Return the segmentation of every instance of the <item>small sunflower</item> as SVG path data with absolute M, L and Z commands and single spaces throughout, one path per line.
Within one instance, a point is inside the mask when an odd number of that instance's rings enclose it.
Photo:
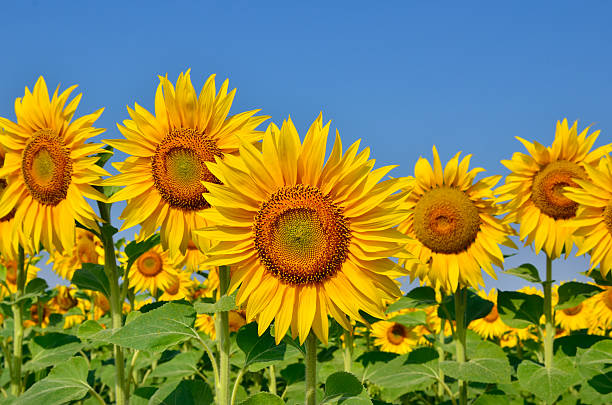
M 388 321 L 379 321 L 372 324 L 372 335 L 374 338 L 374 345 L 379 346 L 381 351 L 403 354 L 410 352 L 416 346 L 419 339 L 419 336 L 413 327 L 406 327 L 400 323 Z
M 240 142 L 237 136 L 249 142 L 259 141 L 263 133 L 254 129 L 269 117 L 254 116 L 258 109 L 227 117 L 236 91 L 228 92 L 228 80 L 224 82 L 215 96 L 214 74 L 208 78 L 199 96 L 195 92 L 189 71 L 180 74 L 175 87 L 166 77 L 161 77 L 155 97 L 155 116 L 137 104 L 134 110 L 127 108 L 131 119 L 117 126 L 126 139 L 105 141 L 110 145 L 130 155 L 125 161 L 114 165 L 122 173 L 104 182 L 109 185 L 127 186 L 110 198 L 110 202 L 129 200 L 120 218 L 125 220 L 121 230 L 141 223 L 143 237 L 151 236 L 161 225 L 161 240 L 164 247 L 169 249 L 174 260 L 178 254 L 185 254 L 191 239 L 199 248 L 207 248 L 209 242 L 191 233 L 195 229 L 208 225 L 196 212 L 211 207 L 204 194 L 208 191 L 201 181 L 218 184 L 219 180 L 204 163 L 236 152 Z
M 195 328 L 207 334 L 212 340 L 216 340 L 216 334 L 215 330 L 214 317 L 210 315 L 204 314 L 198 314 L 196 318 L 195 324 Z M 237 310 L 233 310 L 228 313 L 229 323 L 229 328 L 230 332 L 237 332 L 246 322 L 244 311 Z
M 558 309 L 554 311 L 554 316 L 555 324 L 565 331 L 569 332 L 588 328 L 593 324 L 594 320 L 592 316 L 591 300 L 586 300 L 573 307 L 564 309 Z M 557 305 L 559 298 L 558 290 L 560 286 L 555 284 L 552 288 L 552 303 L 553 307 Z
M 459 285 L 475 287 L 484 284 L 480 268 L 496 279 L 492 264 L 503 267 L 503 255 L 498 245 L 515 246 L 508 236 L 512 231 L 510 227 L 504 224 L 496 217 L 501 211 L 494 201 L 494 195 L 491 188 L 500 180 L 501 176 L 487 177 L 475 182 L 475 176 L 485 169 L 468 169 L 471 154 L 459 161 L 459 152 L 443 168 L 435 145 L 433 151 L 433 168 L 425 158 L 419 158 L 415 166 L 415 181 L 406 206 L 410 213 L 409 217 L 399 225 L 398 230 L 414 238 L 407 243 L 407 250 L 420 260 L 420 263 L 400 261 L 410 272 L 412 280 L 417 277 L 437 288 L 441 288 L 448 292 L 455 291 Z
M 599 286 L 605 290 L 589 299 L 591 306 L 593 323 L 590 326 L 590 330 L 599 330 L 604 331 L 612 328 L 612 286 Z
M 578 188 L 582 180 L 588 180 L 589 176 L 585 170 L 585 165 L 596 165 L 598 161 L 612 150 L 611 143 L 590 151 L 600 131 L 595 131 L 588 136 L 589 126 L 578 135 L 576 121 L 570 129 L 566 118 L 561 122 L 557 122 L 555 138 L 551 147 L 546 147 L 536 142 L 532 143 L 517 136 L 530 154 L 515 153 L 511 159 L 500 162 L 512 172 L 507 176 L 505 184 L 497 188 L 496 193 L 500 194 L 498 201 L 509 201 L 504 204 L 507 211 L 506 222 L 520 223 L 519 239 L 527 245 L 534 244 L 536 255 L 542 250 L 552 259 L 559 257 L 564 249 L 567 258 L 575 241 L 574 228 L 571 220 L 577 215 L 578 203 L 567 197 L 564 193 L 567 187 Z
M 0 219 L 13 213 L 18 230 L 15 234 L 21 235 L 36 248 L 41 244 L 49 251 L 71 251 L 75 241 L 75 221 L 93 229 L 97 228 L 96 220 L 100 220 L 86 201 L 85 197 L 102 201 L 106 199 L 104 195 L 94 189 L 92 185 L 101 182 L 101 176 L 108 176 L 107 172 L 95 164 L 99 157 L 91 156 L 105 151 L 96 143 L 84 143 L 90 138 L 105 131 L 91 126 L 102 113 L 102 109 L 73 121 L 73 116 L 81 98 L 80 94 L 66 105 L 69 96 L 76 86 L 70 87 L 58 96 L 59 86 L 50 100 L 45 80 L 40 76 L 31 93 L 26 86 L 25 97 L 16 99 L 15 108 L 17 123 L 0 116 L 0 126 L 5 130 L 0 135 L 0 142 L 7 150 L 3 166 L 0 170 L 0 178 L 5 178 L 8 184 L 0 200 Z
M 385 167 L 372 171 L 374 161 L 369 159 L 368 148 L 358 154 L 359 142 L 354 143 L 343 155 L 341 140 L 337 134 L 331 155 L 324 164 L 329 123 L 324 127 L 320 115 L 309 129 L 302 144 L 291 120 L 285 121 L 280 130 L 273 124 L 269 126 L 260 151 L 247 141 L 240 148 L 240 159 L 228 157 L 208 166 L 223 184 L 206 183 L 209 193 L 206 197 L 215 208 L 203 212 L 215 225 L 199 232 L 205 237 L 222 241 L 207 252 L 209 265 L 235 265 L 231 275 L 230 292 L 240 286 L 237 298 L 237 305 L 246 304 L 247 321 L 257 318 L 260 335 L 275 318 L 276 341 L 280 341 L 288 329 L 303 342 L 312 330 L 323 343 L 328 341 L 328 313 L 347 330 L 351 329 L 345 313 L 354 319 L 362 320 L 359 310 L 383 319 L 385 303 L 395 300 L 402 293 L 390 276 L 402 274 L 397 265 L 387 257 L 404 254 L 404 245 L 409 238 L 393 228 L 408 215 L 402 206 L 407 194 L 397 192 L 407 184 L 406 179 L 398 178 L 379 182 L 393 167 Z
M 71 251 L 62 253 L 57 251 L 50 255 L 49 262 L 53 261 L 53 265 L 52 270 L 59 276 L 67 280 L 71 280 L 76 270 L 81 269 L 83 263 L 104 264 L 104 249 L 102 243 L 98 237 L 91 232 L 80 228 L 76 228 L 76 241 L 75 245 Z
M 2 286 L 0 286 L 0 297 L 14 293 L 17 291 L 17 260 L 9 259 L 3 256 L 0 256 L 0 265 L 4 266 L 7 270 L 6 277 L 5 281 L 8 287 L 8 291 Z M 37 274 L 40 269 L 32 264 L 27 265 L 26 275 L 26 285 L 30 281 L 37 277 Z
M 75 315 L 69 315 L 65 317 L 64 326 L 65 329 L 80 323 L 85 319 L 83 304 L 79 305 L 79 300 L 75 295 L 75 291 L 72 287 L 62 286 L 56 286 L 57 294 L 54 296 L 49 303 L 52 313 L 62 314 L 63 315 L 73 308 L 78 307 L 83 311 L 83 315 L 73 314 Z
M 519 342 L 519 339 L 517 334 L 510 328 L 499 337 L 499 342 L 501 347 L 504 348 L 512 348 L 517 346 Z
M 187 271 L 178 270 L 173 274 L 169 274 L 170 281 L 164 289 L 164 293 L 159 298 L 160 301 L 168 301 L 184 299 L 189 299 L 191 294 L 190 290 L 195 283 L 191 278 L 191 273 Z
M 170 287 L 177 277 L 177 272 L 174 268 L 169 256 L 168 252 L 162 249 L 161 245 L 157 245 L 152 248 L 143 254 L 134 262 L 129 270 L 128 275 L 130 286 L 135 287 L 135 292 L 139 292 L 147 290 L 155 295 L 158 289 L 164 290 Z
M 576 240 L 579 250 L 577 256 L 590 252 L 591 270 L 599 265 L 599 270 L 604 278 L 612 268 L 612 158 L 608 155 L 600 160 L 597 167 L 585 163 L 584 168 L 589 180 L 574 179 L 579 188 L 567 187 L 564 195 L 579 205 L 574 219 L 569 221 L 570 226 L 577 228 L 575 234 L 582 237 Z
M 52 313 L 52 309 L 47 302 L 38 301 L 40 302 L 31 305 L 29 311 L 29 315 L 30 319 L 28 319 L 23 322 L 23 326 L 27 328 L 30 327 L 38 326 L 42 328 L 46 328 L 49 324 L 50 316 Z
M 494 303 L 494 305 L 489 314 L 482 318 L 474 320 L 469 324 L 469 328 L 473 330 L 481 336 L 486 339 L 501 337 L 505 332 L 509 330 L 508 326 L 500 318 L 497 308 L 497 290 L 491 289 L 487 295 L 483 290 L 478 291 L 479 296 Z

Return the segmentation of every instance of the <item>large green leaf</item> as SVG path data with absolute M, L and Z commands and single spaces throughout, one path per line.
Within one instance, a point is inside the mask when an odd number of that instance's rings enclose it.
M 387 308 L 386 313 L 390 313 L 407 308 L 424 308 L 437 304 L 435 296 L 435 291 L 432 287 L 424 286 L 422 287 L 416 287 Z
M 496 390 L 484 393 L 473 402 L 472 405 L 508 405 L 509 403 L 506 393 L 500 390 Z
M 200 380 L 186 380 L 178 381 L 174 380 L 163 385 L 149 398 L 148 405 L 204 405 L 213 404 L 214 399 L 212 391 L 209 385 Z
M 110 337 L 109 341 L 120 346 L 128 347 L 134 349 L 155 352 L 160 352 L 190 338 L 199 338 L 193 327 L 196 314 L 191 304 L 184 301 L 177 301 L 167 303 L 138 317 L 113 333 Z
M 363 386 L 359 380 L 352 374 L 348 372 L 340 371 L 329 375 L 325 383 L 325 397 L 323 402 L 331 401 L 345 398 L 354 397 L 360 394 L 363 390 Z
M 579 349 L 577 356 L 577 367 L 581 375 L 586 378 L 592 378 L 599 375 L 604 376 L 607 369 L 612 368 L 612 340 L 608 339 L 596 343 L 587 350 Z M 612 380 L 610 385 L 612 386 Z
M 276 346 L 275 340 L 267 330 L 260 336 L 258 335 L 257 324 L 253 322 L 245 325 L 237 332 L 236 339 L 237 346 L 246 354 L 244 368 L 248 367 L 254 364 L 259 363 L 275 361 L 283 359 L 286 351 L 286 344 L 283 342 Z
M 582 283 L 571 281 L 573 282 L 567 282 L 561 285 L 558 290 L 559 298 L 558 303 L 554 308 L 558 310 L 566 309 L 576 307 L 585 300 L 603 291 L 601 288 L 591 284 Z
M 74 336 L 60 333 L 48 333 L 48 334 L 34 337 L 29 344 L 32 357 L 24 366 L 24 371 L 36 371 L 54 365 L 59 364 L 69 359 L 81 349 L 83 345 L 79 339 Z
M 571 361 L 567 358 L 556 358 L 551 368 L 548 369 L 541 365 L 528 360 L 521 362 L 518 367 L 517 374 L 521 388 L 536 395 L 538 398 L 551 404 L 562 394 L 581 380 Z
M 87 320 L 80 325 L 77 331 L 77 336 L 81 339 L 85 339 L 97 342 L 103 342 L 108 343 L 111 336 L 112 336 L 113 332 L 112 330 L 103 328 L 97 321 L 93 320 Z
M 110 296 L 110 283 L 102 265 L 89 263 L 83 263 L 82 268 L 75 271 L 71 281 L 79 288 L 82 289 L 91 290 L 101 292 L 108 297 Z
M 57 405 L 79 400 L 83 398 L 91 388 L 87 382 L 88 368 L 87 361 L 82 357 L 78 356 L 58 365 L 52 369 L 48 376 L 32 385 L 26 392 L 15 401 L 15 405 L 29 405 L 34 404 Z
M 493 307 L 493 303 L 481 297 L 472 290 L 467 290 L 467 303 L 465 319 L 468 326 L 471 321 L 487 316 L 491 311 Z M 445 296 L 438 309 L 438 315 L 440 318 L 447 319 L 456 320 L 455 314 L 454 295 Z
M 239 404 L 241 405 L 283 405 L 286 403 L 279 397 L 271 393 L 267 392 L 261 392 L 251 396 L 244 401 Z
M 24 294 L 17 299 L 13 301 L 9 301 L 10 304 L 22 302 L 43 295 L 48 286 L 47 282 L 43 279 L 39 278 L 35 278 L 29 281 L 25 287 Z
M 529 263 L 524 263 L 518 267 L 509 269 L 503 272 L 503 273 L 516 276 L 533 283 L 540 283 L 542 282 L 540 278 L 539 273 L 536 267 Z
M 151 374 L 150 378 L 181 378 L 188 377 L 194 374 L 198 371 L 197 364 L 203 353 L 199 351 L 188 351 L 190 352 L 180 353 L 169 361 L 159 364 Z
M 235 298 L 237 293 L 237 289 L 232 295 L 226 296 L 221 297 L 217 302 L 199 302 L 195 303 L 195 309 L 198 314 L 212 314 L 218 312 L 225 312 L 230 311 L 236 309 L 236 305 Z
M 449 376 L 456 379 L 460 379 L 468 381 L 484 383 L 510 383 L 510 377 L 512 369 L 504 352 L 498 345 L 486 341 L 482 341 L 477 345 L 475 349 L 468 351 L 468 361 L 464 363 L 459 363 L 456 361 L 444 361 L 440 362 L 441 369 Z
M 499 314 L 504 323 L 511 327 L 518 328 L 524 328 L 533 324 L 538 325 L 543 312 L 543 298 L 534 294 L 527 294 L 515 291 L 498 291 L 497 306 Z

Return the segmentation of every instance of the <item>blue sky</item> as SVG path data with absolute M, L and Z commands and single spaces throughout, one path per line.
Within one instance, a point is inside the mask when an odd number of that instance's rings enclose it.
M 500 162 L 523 148 L 514 136 L 551 144 L 557 119 L 579 120 L 579 128 L 590 125 L 602 131 L 597 146 L 611 141 L 612 121 L 610 102 L 612 87 L 610 42 L 612 38 L 610 2 L 509 2 L 503 5 L 480 2 L 322 2 L 210 2 L 48 2 L 27 0 L 3 5 L 3 22 L 0 26 L 3 56 L 0 65 L 0 116 L 14 118 L 14 98 L 21 96 L 26 85 L 31 88 L 39 75 L 43 74 L 50 88 L 78 84 L 84 96 L 76 115 L 86 114 L 104 105 L 106 109 L 97 125 L 108 129 L 101 139 L 119 137 L 115 123 L 128 118 L 126 106 L 135 102 L 152 109 L 158 74 L 167 74 L 174 81 L 180 72 L 191 67 L 194 84 L 199 91 L 207 75 L 216 72 L 219 84 L 226 76 L 237 90 L 232 112 L 260 108 L 278 124 L 290 114 L 302 134 L 320 111 L 338 128 L 345 144 L 361 138 L 363 146 L 369 146 L 379 165 L 399 164 L 393 175 L 410 175 L 419 156 L 431 158 L 431 146 L 435 144 L 446 161 L 459 150 L 473 154 L 472 164 L 486 168 L 489 174 L 507 174 Z M 584 258 L 554 263 L 556 280 L 572 279 L 588 265 Z M 510 267 L 529 260 L 543 269 L 545 259 L 524 248 L 507 262 Z M 523 286 L 523 281 L 501 275 L 498 282 L 487 279 L 487 285 L 512 290 Z M 47 270 L 43 273 L 53 285 L 57 280 Z

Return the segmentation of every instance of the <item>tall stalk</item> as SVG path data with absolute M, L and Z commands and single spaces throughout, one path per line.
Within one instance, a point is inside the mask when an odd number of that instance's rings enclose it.
M 316 337 L 313 332 L 310 332 L 305 342 L 305 405 L 316 405 L 316 383 L 317 379 L 316 374 L 317 348 L 317 344 Z
M 215 322 L 216 335 L 218 340 L 219 362 L 219 372 L 218 405 L 230 405 L 230 361 L 229 357 L 230 353 L 229 324 L 229 314 L 226 310 L 222 312 L 217 312 Z M 230 280 L 230 270 L 229 266 L 219 266 L 219 297 L 227 296 Z
M 13 347 L 13 362 L 11 378 L 11 393 L 16 396 L 20 395 L 22 388 L 21 370 L 23 353 L 23 337 L 24 333 L 23 326 L 23 302 L 19 301 L 12 305 L 12 309 L 14 322 Z M 23 247 L 19 246 L 18 251 L 17 270 L 17 290 L 14 299 L 16 302 L 22 297 L 24 293 L 26 277 L 24 265 L 25 259 L 25 255 Z
M 121 294 L 119 286 L 119 276 L 116 262 L 115 249 L 112 232 L 103 227 L 110 226 L 111 222 L 110 211 L 112 205 L 102 202 L 98 202 L 101 217 L 105 224 L 102 226 L 101 239 L 104 250 L 104 269 L 110 285 L 110 301 L 112 328 L 117 329 L 121 328 L 123 323 Z M 114 345 L 113 349 L 115 364 L 115 396 L 117 405 L 125 405 L 127 402 L 127 398 L 125 374 L 125 367 L 124 354 L 122 349 L 119 345 Z
M 555 333 L 554 326 L 554 320 L 552 308 L 552 295 L 551 291 L 552 283 L 552 260 L 547 254 L 546 259 L 546 279 L 543 284 L 544 292 L 544 307 L 543 309 L 545 317 L 544 355 L 545 368 L 548 369 L 552 368 L 553 352 L 553 346 Z
M 455 337 L 457 361 L 460 365 L 466 362 L 466 317 L 465 319 L 467 303 L 467 290 L 463 287 L 459 287 L 454 295 L 455 303 L 455 310 L 456 328 Z M 459 380 L 460 402 L 461 405 L 467 405 L 467 382 L 463 380 Z
M 345 330 L 344 333 L 344 371 L 351 372 L 352 366 L 353 350 L 354 352 L 353 335 L 352 330 Z
M 277 384 L 275 371 L 275 367 L 274 365 L 270 365 L 268 369 L 269 369 L 270 378 L 269 387 L 269 392 L 275 395 L 277 394 Z

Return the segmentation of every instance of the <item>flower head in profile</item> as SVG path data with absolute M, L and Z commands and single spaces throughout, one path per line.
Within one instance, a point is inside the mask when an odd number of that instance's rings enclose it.
M 592 150 L 600 131 L 595 131 L 588 135 L 589 127 L 578 134 L 576 121 L 570 128 L 566 119 L 561 122 L 557 122 L 555 138 L 551 146 L 549 147 L 517 137 L 530 154 L 515 152 L 511 160 L 504 160 L 500 162 L 512 172 L 506 178 L 505 184 L 497 188 L 496 193 L 500 194 L 497 201 L 507 201 L 504 205 L 507 212 L 506 222 L 516 223 L 520 226 L 519 237 L 527 245 L 533 244 L 536 254 L 543 250 L 552 259 L 559 257 L 564 249 L 566 257 L 572 249 L 576 237 L 572 219 L 576 217 L 578 203 L 569 198 L 564 192 L 568 187 L 578 188 L 582 180 L 588 180 L 589 176 L 585 170 L 585 165 L 596 165 L 601 158 L 612 151 L 612 143 Z
M 142 238 L 147 238 L 161 227 L 162 246 L 169 249 L 173 260 L 180 254 L 184 256 L 191 240 L 198 248 L 206 248 L 209 242 L 194 234 L 193 230 L 207 225 L 203 218 L 195 214 L 210 207 L 206 196 L 207 190 L 202 181 L 219 184 L 219 179 L 207 168 L 206 163 L 236 152 L 240 143 L 238 136 L 248 142 L 255 142 L 261 139 L 263 133 L 254 129 L 268 117 L 254 115 L 258 110 L 249 111 L 232 116 L 228 116 L 235 94 L 235 89 L 228 93 L 228 80 L 224 82 L 217 93 L 213 74 L 208 78 L 199 95 L 194 90 L 189 71 L 180 74 L 175 86 L 165 77 L 161 77 L 155 97 L 155 116 L 136 103 L 134 109 L 127 108 L 131 119 L 117 126 L 126 139 L 106 140 L 108 144 L 130 155 L 125 161 L 113 165 L 122 173 L 107 180 L 104 184 L 126 186 L 110 198 L 110 202 L 127 200 L 127 205 L 120 218 L 125 220 L 122 230 L 140 223 Z
M 415 180 L 406 206 L 410 213 L 407 219 L 401 223 L 398 229 L 413 238 L 407 243 L 407 250 L 420 260 L 416 262 L 399 260 L 411 272 L 411 278 L 418 277 L 432 286 L 450 292 L 455 291 L 459 285 L 477 287 L 484 284 L 481 272 L 481 268 L 495 279 L 494 265 L 502 267 L 504 258 L 499 245 L 515 247 L 508 235 L 512 233 L 512 229 L 496 217 L 501 212 L 494 200 L 494 196 L 491 188 L 500 180 L 501 176 L 490 176 L 475 182 L 476 175 L 485 169 L 469 169 L 470 155 L 466 156 L 459 162 L 459 152 L 443 168 L 435 145 L 433 151 L 433 167 L 425 158 L 419 158 L 415 166 Z
M 207 197 L 213 208 L 201 214 L 216 225 L 200 230 L 201 236 L 221 241 L 207 252 L 209 265 L 233 265 L 229 291 L 238 288 L 237 305 L 246 305 L 246 321 L 257 319 L 260 334 L 275 320 L 275 335 L 278 343 L 289 330 L 303 342 L 311 330 L 325 343 L 328 339 L 328 314 L 348 330 L 352 329 L 346 315 L 357 320 L 363 320 L 360 310 L 383 319 L 385 304 L 402 295 L 392 277 L 401 274 L 400 269 L 388 256 L 403 255 L 403 247 L 409 238 L 393 228 L 408 215 L 402 206 L 407 194 L 399 192 L 406 184 L 406 179 L 398 178 L 380 181 L 393 167 L 372 170 L 375 161 L 369 159 L 369 148 L 359 152 L 359 140 L 343 153 L 341 140 L 337 134 L 329 159 L 324 161 L 329 125 L 323 126 L 320 115 L 311 126 L 302 142 L 291 120 L 284 121 L 281 130 L 273 124 L 268 128 L 260 150 L 246 141 L 240 146 L 240 158 L 228 156 L 207 166 L 222 184 L 206 183 L 209 193 Z
M 85 143 L 89 139 L 102 133 L 105 129 L 91 127 L 101 114 L 103 109 L 74 120 L 73 116 L 81 98 L 80 94 L 68 103 L 68 98 L 76 86 L 72 86 L 60 94 L 58 87 L 50 99 L 45 80 L 40 76 L 31 93 L 27 87 L 24 96 L 15 102 L 16 122 L 0 116 L 0 127 L 5 129 L 0 135 L 0 143 L 6 150 L 3 167 L 0 171 L 0 178 L 6 179 L 7 184 L 0 199 L 0 219 L 13 214 L 16 227 L 12 237 L 22 237 L 21 245 L 37 247 L 41 244 L 49 251 L 70 251 L 75 243 L 75 222 L 96 230 L 98 217 L 84 198 L 104 201 L 106 197 L 91 186 L 101 183 L 101 177 L 109 174 L 95 163 L 99 158 L 93 155 L 104 152 L 98 143 Z

